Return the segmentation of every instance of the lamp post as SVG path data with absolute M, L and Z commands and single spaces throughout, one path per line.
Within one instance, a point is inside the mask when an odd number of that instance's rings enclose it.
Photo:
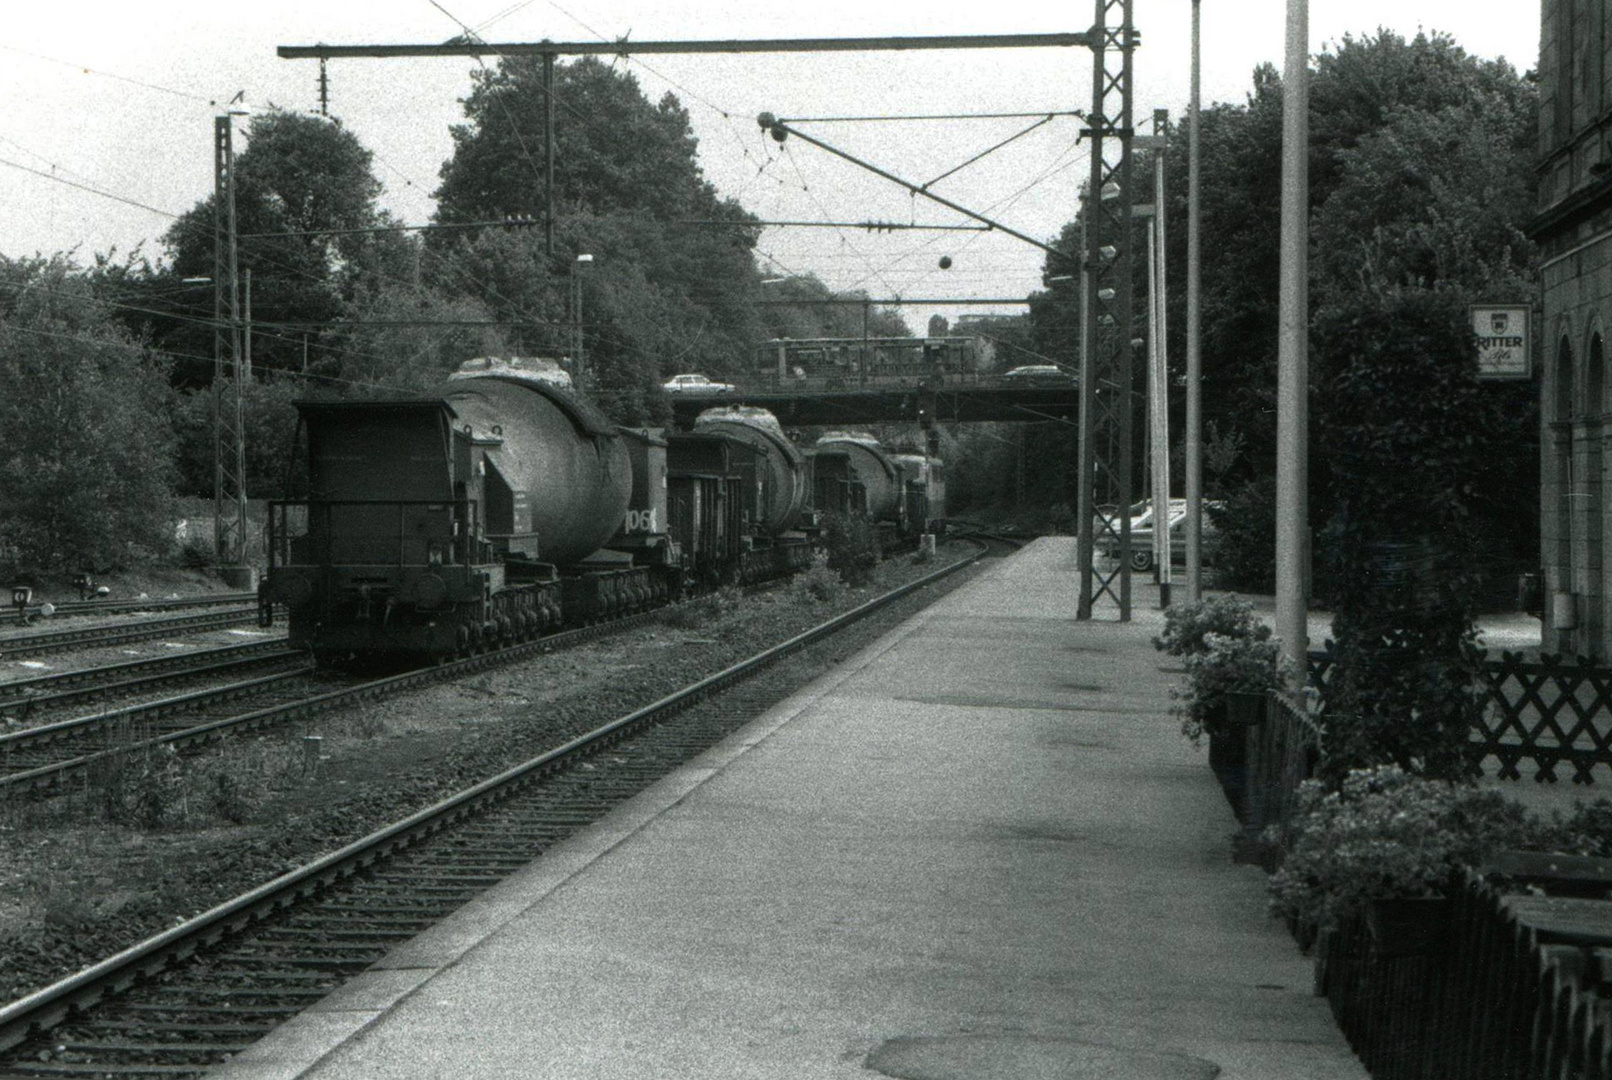
M 1202 459 L 1200 330 L 1201 326 L 1200 179 L 1200 0 L 1192 0 L 1192 31 L 1188 147 L 1188 189 L 1186 323 L 1186 436 L 1185 493 L 1187 501 L 1186 545 L 1187 601 L 1194 604 L 1202 600 Z
M 581 271 L 584 267 L 591 264 L 594 258 L 593 254 L 583 253 L 576 256 L 572 269 L 573 303 L 573 362 L 575 378 L 579 385 L 583 382 L 586 371 L 584 333 L 583 335 Z
M 1301 687 L 1307 654 L 1307 612 L 1309 556 L 1308 527 L 1308 296 L 1307 292 L 1308 190 L 1308 0 L 1288 0 L 1286 45 L 1283 78 L 1283 119 L 1277 415 L 1276 578 L 1276 631 Z

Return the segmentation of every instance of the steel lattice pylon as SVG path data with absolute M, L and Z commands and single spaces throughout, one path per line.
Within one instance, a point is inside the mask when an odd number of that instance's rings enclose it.
M 215 553 L 222 566 L 237 566 L 245 564 L 245 533 L 247 518 L 243 408 L 243 390 L 248 374 L 243 363 L 240 325 L 232 137 L 233 117 L 226 115 L 215 117 L 215 154 L 214 361 L 213 395 L 215 439 L 214 501 L 215 521 Z
M 1131 222 L 1132 56 L 1137 41 L 1132 18 L 1134 0 L 1096 0 L 1093 30 L 1093 101 L 1090 113 L 1091 171 L 1084 212 L 1083 284 L 1085 293 L 1081 351 L 1078 556 L 1082 581 L 1076 618 L 1091 619 L 1097 601 L 1106 595 L 1115 602 L 1121 622 L 1131 617 L 1130 512 L 1132 497 L 1132 343 Z M 1118 565 L 1105 572 L 1095 566 L 1096 543 L 1106 536 L 1119 551 Z

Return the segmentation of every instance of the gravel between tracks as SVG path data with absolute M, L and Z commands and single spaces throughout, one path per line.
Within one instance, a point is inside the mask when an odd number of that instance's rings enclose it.
M 0 806 L 0 1002 L 11 1000 L 438 799 L 799 632 L 834 613 L 935 569 L 900 556 L 881 565 L 876 583 L 831 605 L 800 601 L 789 588 L 765 593 L 685 627 L 662 621 L 576 648 L 300 724 L 273 736 L 231 743 L 209 756 L 212 777 L 222 765 L 264 789 L 242 824 L 230 824 L 198 813 L 185 827 L 150 831 L 86 819 L 85 798 L 35 806 Z M 841 634 L 804 682 L 845 657 L 973 573 L 966 571 Z M 941 563 L 973 550 L 958 543 L 943 547 Z M 316 767 L 302 736 L 321 735 Z

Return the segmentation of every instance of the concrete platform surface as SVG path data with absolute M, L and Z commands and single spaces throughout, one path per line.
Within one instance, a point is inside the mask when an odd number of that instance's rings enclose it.
M 456 1077 L 765 1078 L 905 1077 L 920 1080 L 1080 1078 L 1358 1080 L 1366 1076 L 1311 987 L 1311 964 L 1266 912 L 1262 873 L 1229 861 L 1234 820 L 1200 752 L 1181 739 L 1152 637 L 1163 619 L 1139 608 L 1132 623 L 1074 621 L 1077 575 L 1073 540 L 1047 539 L 1004 561 L 428 933 L 401 947 L 367 974 L 211 1075 L 230 1080 Z

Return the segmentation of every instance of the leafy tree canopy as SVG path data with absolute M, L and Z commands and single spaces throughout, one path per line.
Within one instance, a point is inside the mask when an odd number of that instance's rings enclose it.
M 554 68 L 555 203 L 598 213 L 638 209 L 661 219 L 702 214 L 719 203 L 714 189 L 703 179 L 695 157 L 696 145 L 686 111 L 670 93 L 653 106 L 643 96 L 635 77 L 590 56 Z M 514 214 L 541 217 L 544 210 L 544 131 L 547 121 L 541 61 L 534 57 L 502 58 L 496 68 L 473 72 L 473 90 L 463 102 L 468 123 L 452 127 L 454 154 L 441 170 L 438 221 L 449 222 L 491 220 Z
M 252 273 L 252 315 L 261 332 L 254 338 L 254 363 L 267 368 L 301 369 L 306 336 L 316 338 L 323 324 L 341 319 L 360 286 L 400 280 L 412 270 L 414 241 L 394 232 L 351 232 L 393 224 L 375 203 L 382 187 L 371 173 L 372 154 L 339 124 L 318 117 L 273 110 L 252 117 L 245 145 L 235 155 L 235 192 L 239 271 Z M 212 276 L 214 269 L 215 198 L 210 195 L 181 217 L 165 235 L 173 274 L 152 283 L 159 294 L 172 295 L 177 278 Z M 188 331 L 158 329 L 164 341 L 185 344 L 185 351 L 211 354 L 211 328 L 190 323 Z M 210 291 L 189 297 L 194 314 L 211 318 Z
M 89 279 L 62 257 L 12 260 L 0 255 L 0 428 L 6 435 L 0 466 L 0 561 L 16 571 L 106 569 L 134 562 L 170 546 L 173 468 L 167 369 L 109 317 L 106 306 L 94 297 Z

